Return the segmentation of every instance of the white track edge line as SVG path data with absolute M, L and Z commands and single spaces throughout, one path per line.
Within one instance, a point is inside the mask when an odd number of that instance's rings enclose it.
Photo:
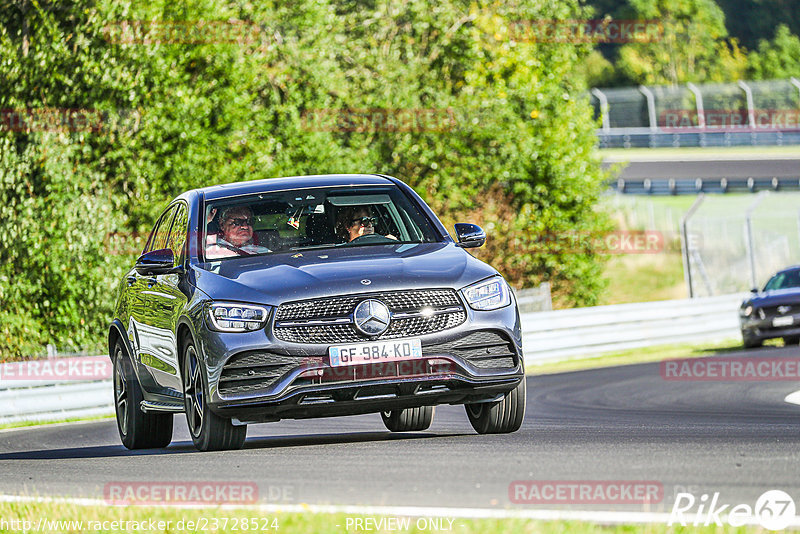
M 800 390 L 799 390 L 786 395 L 784 399 L 785 402 L 800 405 Z

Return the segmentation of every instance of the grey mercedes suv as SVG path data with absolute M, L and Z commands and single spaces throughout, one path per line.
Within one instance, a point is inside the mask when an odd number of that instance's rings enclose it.
M 141 256 L 120 283 L 107 343 L 114 366 L 114 389 L 118 427 L 122 442 L 128 449 L 166 447 L 172 439 L 173 413 L 184 412 L 194 444 L 200 451 L 241 448 L 248 424 L 303 418 L 379 413 L 389 431 L 421 431 L 430 427 L 436 404 L 463 404 L 472 425 L 479 434 L 515 432 L 523 422 L 526 397 L 520 319 L 513 293 L 498 271 L 471 256 L 465 249 L 482 246 L 487 236 L 473 224 L 455 224 L 455 241 L 424 201 L 409 187 L 395 178 L 381 175 L 334 175 L 280 178 L 215 186 L 189 191 L 174 199 L 158 218 Z

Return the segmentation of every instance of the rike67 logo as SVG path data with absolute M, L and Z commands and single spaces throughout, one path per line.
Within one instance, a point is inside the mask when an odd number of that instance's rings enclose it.
M 732 527 L 739 527 L 748 524 L 759 524 L 766 529 L 776 531 L 785 529 L 790 525 L 796 523 L 796 508 L 794 500 L 786 492 L 779 490 L 768 490 L 757 499 L 754 508 L 747 504 L 721 504 L 719 498 L 720 494 L 716 491 L 711 497 L 704 493 L 698 500 L 692 493 L 678 493 L 674 502 L 668 525 L 679 524 L 683 526 L 708 526 L 712 524 L 722 527 L 724 519 Z

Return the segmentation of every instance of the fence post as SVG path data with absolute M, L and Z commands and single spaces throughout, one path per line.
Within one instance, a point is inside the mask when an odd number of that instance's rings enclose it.
M 800 80 L 794 77 L 791 77 L 790 79 L 790 83 L 792 83 L 800 92 Z
M 655 98 L 653 92 L 643 85 L 639 85 L 639 89 L 646 98 L 648 105 L 648 111 L 650 127 L 650 130 L 654 132 L 658 130 L 657 118 L 656 113 L 655 102 Z
M 600 103 L 602 128 L 604 132 L 608 133 L 610 130 L 609 107 L 607 98 L 605 94 L 597 88 L 592 88 L 591 93 L 597 98 Z
M 751 88 L 745 82 L 740 80 L 737 85 L 743 89 L 745 93 L 748 111 L 748 122 L 751 129 L 755 130 L 756 126 L 755 117 L 754 102 Z
M 755 259 L 755 245 L 752 230 L 752 213 L 754 211 L 769 192 L 770 191 L 762 191 L 757 194 L 755 199 L 746 210 L 745 217 L 745 239 L 750 271 L 750 287 L 753 288 L 757 287 L 757 283 Z
M 700 193 L 690 208 L 681 220 L 681 244 L 684 269 L 684 278 L 688 288 L 689 298 L 694 298 L 694 294 L 692 282 L 690 255 L 692 243 L 689 239 L 688 232 L 688 224 L 689 220 L 699 208 L 704 200 L 704 194 Z
M 700 90 L 695 84 L 691 83 L 687 83 L 688 89 L 694 94 L 696 101 L 696 108 L 698 116 L 698 127 L 704 131 L 706 127 L 704 112 L 704 107 L 703 98 L 702 94 Z

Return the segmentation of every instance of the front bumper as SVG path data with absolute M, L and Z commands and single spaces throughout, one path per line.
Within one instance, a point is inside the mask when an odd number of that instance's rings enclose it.
M 782 317 L 792 317 L 792 324 L 786 325 L 775 326 L 774 321 L 777 317 L 769 317 L 762 319 L 755 317 L 740 317 L 740 325 L 743 337 L 754 340 L 762 341 L 764 340 L 783 337 L 793 337 L 800 336 L 800 315 L 787 315 Z
M 209 406 L 217 413 L 243 423 L 273 421 L 284 418 L 302 418 L 360 414 L 429 405 L 490 402 L 516 387 L 524 377 L 519 315 L 514 304 L 488 313 L 469 310 L 467 320 L 458 327 L 428 335 L 416 336 L 422 342 L 422 355 L 420 359 L 332 368 L 328 358 L 329 345 L 290 343 L 277 339 L 269 326 L 264 330 L 246 333 L 222 333 L 204 329 L 199 341 L 209 377 Z M 278 377 L 260 382 L 257 375 L 263 368 L 248 366 L 252 360 L 265 354 Z M 231 373 L 242 379 L 237 387 L 231 387 Z M 467 349 L 461 348 L 464 340 L 479 340 Z M 501 367 L 492 367 L 493 355 L 496 351 Z M 505 339 L 503 347 L 492 340 Z

